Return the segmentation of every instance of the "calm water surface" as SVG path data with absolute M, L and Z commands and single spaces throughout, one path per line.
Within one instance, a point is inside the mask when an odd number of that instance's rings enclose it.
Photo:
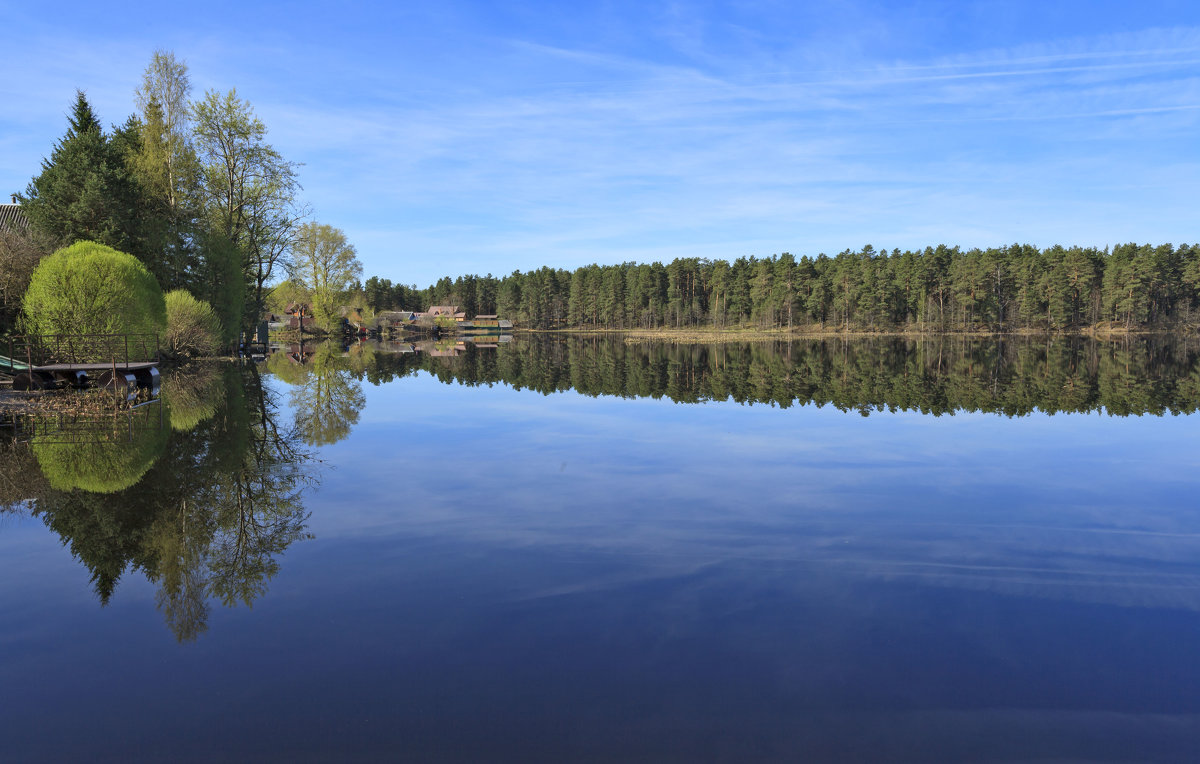
M 282 352 L 260 367 L 222 367 L 167 378 L 162 400 L 123 419 L 115 447 L 109 421 L 87 432 L 56 419 L 0 431 L 0 501 L 0 758 L 7 761 L 136 760 L 691 761 L 1197 761 L 1200 745 L 1200 348 L 1151 340 L 1113 345 L 1060 340 L 703 346 L 628 345 L 617 340 L 516 341 L 491 348 L 436 346 Z

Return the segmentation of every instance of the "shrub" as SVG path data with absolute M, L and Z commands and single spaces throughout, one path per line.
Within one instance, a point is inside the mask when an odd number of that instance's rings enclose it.
M 163 345 L 166 352 L 175 356 L 211 356 L 220 348 L 221 324 L 209 303 L 197 299 L 185 290 L 175 290 L 165 296 L 167 324 Z
M 128 432 L 109 433 L 113 440 L 97 440 L 96 431 L 64 434 L 60 433 L 50 436 L 37 435 L 33 440 L 32 449 L 47 480 L 52 488 L 62 491 L 80 490 L 93 493 L 115 493 L 135 485 L 155 463 L 165 450 L 169 434 L 168 428 L 146 428 L 135 429 L 131 442 Z
M 189 365 L 186 371 L 178 371 L 170 374 L 162 380 L 160 398 L 169 413 L 171 428 L 178 433 L 192 430 L 202 422 L 213 417 L 222 401 L 223 390 L 215 368 L 208 364 L 198 362 Z
M 30 229 L 21 227 L 5 228 L 0 225 L 0 333 L 4 333 L 15 326 L 20 314 L 21 302 L 28 288 L 32 274 L 39 262 L 54 249 L 46 237 Z
M 32 334 L 60 334 L 64 335 L 145 333 L 161 335 L 166 327 L 166 309 L 162 291 L 154 278 L 141 262 L 132 256 L 95 242 L 81 241 L 57 251 L 42 260 L 33 273 L 22 303 L 22 321 L 25 331 Z

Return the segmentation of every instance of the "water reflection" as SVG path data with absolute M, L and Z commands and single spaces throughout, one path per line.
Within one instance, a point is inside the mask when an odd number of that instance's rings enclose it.
M 267 367 L 271 372 L 291 386 L 289 393 L 290 404 L 294 411 L 297 433 L 309 446 L 329 445 L 344 439 L 358 421 L 365 399 L 360 381 L 366 367 L 376 365 L 376 354 L 371 346 L 357 346 L 348 352 L 333 343 L 323 343 L 305 353 L 275 353 L 268 358 Z
M 159 458 L 166 447 L 168 432 L 164 422 L 164 407 L 158 402 L 152 402 L 132 410 L 113 410 L 101 412 L 30 416 L 24 424 L 31 436 L 32 450 L 51 487 L 60 491 L 80 490 L 95 493 L 115 493 L 136 484 Z
M 652 397 L 687 403 L 727 400 L 784 407 L 811 403 L 851 411 L 911 410 L 938 415 L 974 410 L 1018 417 L 1033 412 L 1095 412 L 1130 415 L 1194 412 L 1200 399 L 1200 353 L 1197 342 L 1147 337 L 1110 342 L 1065 337 L 818 340 L 777 343 L 674 344 L 625 342 L 621 337 L 548 336 L 493 343 L 408 344 L 312 345 L 270 356 L 265 369 L 284 384 L 291 418 L 281 416 L 280 403 L 255 366 L 189 366 L 164 377 L 160 401 L 135 409 L 26 417 L 19 427 L 21 443 L 6 443 L 0 482 L 0 506 L 31 512 L 57 533 L 88 570 L 100 601 L 109 601 L 122 574 L 137 569 L 158 586 L 158 606 L 179 640 L 193 640 L 206 629 L 210 600 L 248 604 L 265 592 L 283 550 L 306 534 L 307 515 L 300 492 L 315 480 L 312 448 L 344 441 L 359 421 L 365 403 L 364 382 L 376 386 L 422 371 L 446 383 L 470 386 L 501 383 L 546 394 L 570 390 L 589 396 Z
M 831 405 L 845 411 L 909 410 L 938 415 L 977 411 L 1020 417 L 1035 412 L 1104 412 L 1117 416 L 1194 412 L 1200 402 L 1200 342 L 1160 337 L 1130 337 L 1115 341 L 1059 336 L 996 338 L 951 337 L 805 340 L 792 342 L 699 344 L 624 341 L 620 336 L 533 336 L 491 347 L 457 342 L 452 352 L 416 345 L 365 345 L 346 351 L 331 346 L 317 350 L 306 365 L 279 354 L 271 358 L 270 369 L 296 388 L 292 401 L 310 418 L 314 444 L 346 436 L 337 419 L 353 424 L 363 403 L 358 379 L 377 385 L 423 370 L 448 383 L 471 385 L 501 383 L 546 394 L 570 390 L 589 396 L 652 397 L 687 403 L 729 400 L 786 407 L 798 404 Z
M 1196 344 L 1147 338 L 1113 343 L 1054 338 L 838 341 L 763 345 L 645 345 L 604 338 L 527 337 L 494 349 L 312 348 L 261 367 L 220 367 L 163 381 L 164 445 L 138 484 L 110 493 L 53 487 L 30 443 L 0 444 L 0 501 L 40 517 L 87 567 L 102 600 L 132 568 L 154 582 L 158 612 L 126 591 L 121 613 L 79 607 L 55 539 L 23 517 L 0 561 L 8 564 L 0 684 L 27 701 L 10 710 L 0 736 L 17 757 L 130 759 L 187 744 L 196 757 L 236 759 L 248 749 L 281 759 L 359 757 L 476 760 L 674 759 L 886 761 L 1103 759 L 1192 761 L 1196 749 L 1198 664 L 1188 649 L 1200 625 L 1194 417 L 1022 416 L 1033 410 L 1156 413 L 1195 410 Z M 275 597 L 235 628 L 218 628 L 220 605 L 254 602 L 270 583 Z M 309 443 L 334 442 L 322 490 L 301 501 L 314 470 Z M 147 613 L 189 641 L 213 625 L 202 650 L 177 650 L 141 617 Z M 882 407 L 941 413 L 996 411 L 1008 416 L 877 414 Z M 775 405 L 678 406 L 631 397 L 693 402 L 728 400 Z M 64 715 L 94 724 L 64 733 L 56 722 Z
M 282 423 L 277 400 L 254 366 L 191 366 L 164 379 L 162 400 L 132 411 L 33 416 L 22 421 L 15 440 L 7 442 L 0 499 L 9 509 L 21 507 L 41 519 L 88 569 L 98 598 L 107 604 L 123 574 L 136 569 L 157 585 L 157 606 L 179 641 L 193 640 L 206 630 L 211 598 L 227 606 L 249 604 L 262 595 L 279 568 L 278 556 L 292 543 L 306 536 L 307 515 L 300 492 L 315 482 L 311 456 L 293 424 Z

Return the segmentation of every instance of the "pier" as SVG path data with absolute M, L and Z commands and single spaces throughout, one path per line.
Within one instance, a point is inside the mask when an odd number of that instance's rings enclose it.
M 0 378 L 10 380 L 14 390 L 33 390 L 54 388 L 64 384 L 80 387 L 91 385 L 132 389 L 139 387 L 157 387 L 159 378 L 157 366 L 159 357 L 158 336 L 153 334 L 92 334 L 88 335 L 27 335 L 8 338 L 0 342 Z

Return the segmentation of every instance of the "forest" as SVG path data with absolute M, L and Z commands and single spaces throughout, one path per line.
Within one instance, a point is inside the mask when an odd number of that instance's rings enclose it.
M 546 267 L 501 277 L 473 275 L 442 279 L 423 291 L 372 276 L 363 287 L 370 309 L 416 309 L 429 304 L 456 304 L 469 315 L 497 313 L 528 329 L 584 329 L 727 328 L 944 332 L 1074 331 L 1095 327 L 1128 331 L 1172 330 L 1195 326 L 1200 319 L 1200 245 L 1141 245 L 1130 243 L 1107 249 L 1055 246 L 1042 249 L 1028 245 L 969 250 L 943 245 L 918 250 L 876 250 L 869 245 L 832 256 L 796 257 L 788 253 L 763 258 L 743 257 L 731 261 L 682 258 L 663 264 L 590 265 L 571 271 Z

